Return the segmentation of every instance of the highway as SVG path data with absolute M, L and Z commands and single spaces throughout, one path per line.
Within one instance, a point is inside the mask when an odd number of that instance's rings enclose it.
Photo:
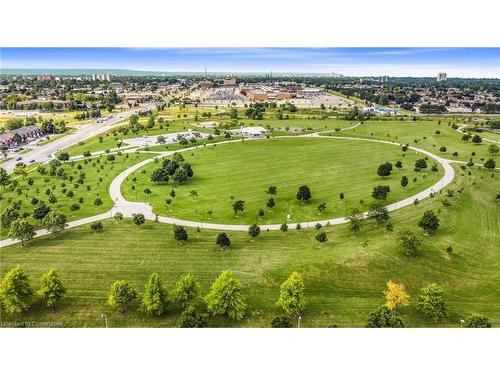
M 118 112 L 112 115 L 112 117 L 108 116 L 96 120 L 90 124 L 82 125 L 76 127 L 76 131 L 44 145 L 30 145 L 29 147 L 31 150 L 23 154 L 14 157 L 10 160 L 1 164 L 1 167 L 5 168 L 8 173 L 12 173 L 16 164 L 20 162 L 24 163 L 29 167 L 30 162 L 34 159 L 34 162 L 45 163 L 51 159 L 51 155 L 70 146 L 77 144 L 88 139 L 118 126 L 118 123 L 128 118 L 135 112 L 145 109 L 150 109 L 154 104 L 146 104 L 146 105 L 133 108 L 122 112 Z M 19 156 L 23 158 L 20 160 L 16 160 Z

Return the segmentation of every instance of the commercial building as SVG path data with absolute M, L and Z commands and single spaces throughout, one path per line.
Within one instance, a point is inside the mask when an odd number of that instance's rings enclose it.
M 213 87 L 214 87 L 214 83 L 212 81 L 208 80 L 205 79 L 205 80 L 200 81 L 199 86 L 202 89 L 209 89 Z
M 236 77 L 232 76 L 230 77 L 226 77 L 223 81 L 223 86 L 236 86 L 237 80 L 236 82 Z
M 51 75 L 38 75 L 37 77 L 37 81 L 49 81 L 54 80 L 54 77 Z
M 273 101 L 278 100 L 288 100 L 295 97 L 295 90 L 284 88 L 277 86 L 258 85 L 242 89 L 241 92 L 242 94 L 246 95 L 249 100 L 258 101 L 265 101 L 269 100 Z
M 446 81 L 447 79 L 447 73 L 443 72 L 439 72 L 441 73 L 438 73 L 437 78 L 437 82 Z

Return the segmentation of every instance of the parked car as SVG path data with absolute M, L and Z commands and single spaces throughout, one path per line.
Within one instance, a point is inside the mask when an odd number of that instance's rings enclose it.
M 19 157 L 14 160 L 18 161 L 23 159 L 22 158 L 20 155 Z

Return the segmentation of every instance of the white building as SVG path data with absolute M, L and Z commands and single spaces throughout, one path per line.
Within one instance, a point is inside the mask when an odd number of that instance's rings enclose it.
M 437 82 L 446 81 L 447 79 L 447 73 L 443 72 L 439 72 L 441 73 L 438 73 L 437 78 Z
M 259 126 L 254 126 L 256 127 L 241 127 L 239 131 L 242 136 L 248 138 L 253 138 L 262 137 L 266 135 L 268 130 L 263 127 Z

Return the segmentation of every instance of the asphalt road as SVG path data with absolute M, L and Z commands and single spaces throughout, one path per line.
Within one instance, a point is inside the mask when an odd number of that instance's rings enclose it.
M 115 113 L 112 118 L 106 117 L 104 120 L 98 119 L 90 124 L 78 126 L 76 132 L 43 145 L 38 145 L 30 146 L 31 150 L 29 152 L 16 156 L 1 165 L 8 173 L 12 173 L 16 164 L 22 162 L 29 166 L 30 161 L 34 160 L 34 162 L 45 163 L 51 159 L 51 155 L 68 147 L 107 131 L 117 126 L 119 122 L 124 120 L 140 109 L 150 108 L 151 104 L 140 107 L 135 107 L 132 109 Z M 22 156 L 22 160 L 16 160 L 18 156 Z M 102 122 L 96 122 L 102 120 Z

